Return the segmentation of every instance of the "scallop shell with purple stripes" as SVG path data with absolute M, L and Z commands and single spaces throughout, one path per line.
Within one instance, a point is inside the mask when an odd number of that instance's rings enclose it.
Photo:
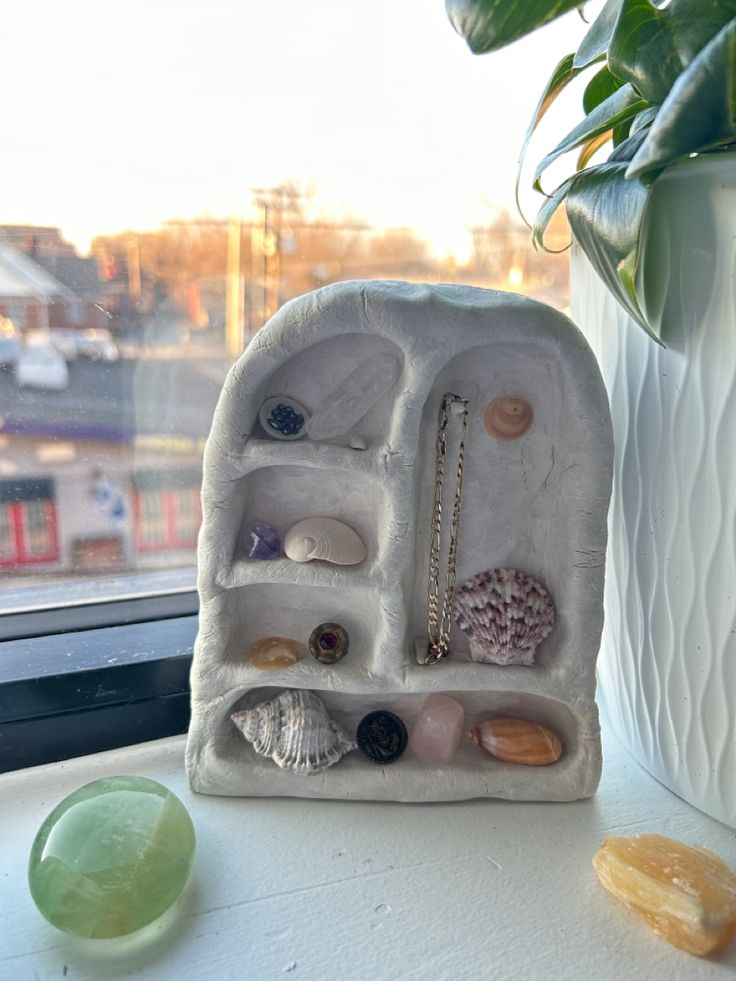
M 231 718 L 258 755 L 272 759 L 279 767 L 298 774 L 309 775 L 317 773 L 340 760 L 342 756 L 358 746 L 339 725 L 330 718 L 322 700 L 312 690 L 286 689 L 269 700 L 260 703 L 250 709 L 232 713 Z
M 502 665 L 533 665 L 536 648 L 553 628 L 555 619 L 554 605 L 547 591 L 529 575 L 518 570 L 499 568 L 479 573 L 464 582 L 457 588 L 453 603 L 453 616 L 457 624 L 469 638 L 471 660 Z

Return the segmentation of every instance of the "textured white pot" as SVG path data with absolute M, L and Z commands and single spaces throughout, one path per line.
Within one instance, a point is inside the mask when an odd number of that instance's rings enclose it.
M 599 671 L 601 700 L 621 740 L 649 772 L 676 793 L 705 812 L 736 828 L 736 153 L 689 160 L 663 175 L 654 186 L 645 232 L 641 285 L 650 318 L 664 329 L 668 348 L 659 348 L 621 311 L 578 249 L 572 263 L 572 314 L 596 352 L 610 397 L 614 427 L 615 463 L 605 602 L 606 617 Z

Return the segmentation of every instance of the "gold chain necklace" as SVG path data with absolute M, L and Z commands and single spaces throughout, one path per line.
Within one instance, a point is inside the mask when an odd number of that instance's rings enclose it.
M 433 500 L 429 565 L 427 614 L 428 634 L 428 648 L 424 663 L 432 664 L 446 657 L 449 652 L 450 620 L 456 577 L 457 540 L 460 521 L 465 442 L 468 420 L 468 400 L 447 391 L 443 396 L 439 412 L 436 446 L 434 494 Z M 451 418 L 462 415 L 460 427 L 455 490 L 450 532 L 444 593 L 440 610 L 440 568 L 442 529 L 442 508 L 443 488 L 447 450 L 447 431 Z

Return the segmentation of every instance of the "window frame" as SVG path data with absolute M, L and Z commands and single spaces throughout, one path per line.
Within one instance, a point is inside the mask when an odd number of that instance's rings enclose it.
M 38 598 L 29 602 L 23 589 L 13 590 L 15 606 L 0 614 L 0 772 L 62 760 L 186 732 L 189 722 L 189 675 L 198 623 L 198 596 L 193 586 L 194 568 L 136 575 L 109 580 L 106 590 L 101 583 L 57 584 L 40 589 Z

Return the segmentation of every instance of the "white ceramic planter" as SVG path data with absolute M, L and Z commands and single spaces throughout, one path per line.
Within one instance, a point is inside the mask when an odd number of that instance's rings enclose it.
M 658 347 L 620 310 L 578 249 L 572 260 L 572 313 L 596 352 L 610 397 L 614 427 L 615 463 L 605 603 L 606 617 L 599 671 L 601 699 L 619 736 L 635 757 L 656 778 L 699 809 L 736 827 L 736 161 L 735 153 L 688 161 L 664 174 L 655 185 L 646 227 L 641 283 L 649 316 L 666 331 L 667 349 Z

